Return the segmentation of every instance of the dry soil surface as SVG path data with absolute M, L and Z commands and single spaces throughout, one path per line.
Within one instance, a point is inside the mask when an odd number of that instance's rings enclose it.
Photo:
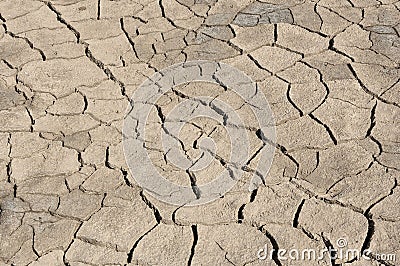
M 395 0 L 258 0 L 0 0 L 0 265 L 330 265 L 400 265 L 400 259 L 400 85 L 399 81 L 400 43 L 400 2 Z M 146 78 L 171 65 L 192 60 L 209 60 L 230 65 L 248 75 L 265 95 L 273 112 L 276 141 L 264 142 L 249 106 L 222 84 L 191 83 L 182 85 L 167 93 L 154 105 L 146 125 L 149 133 L 143 143 L 159 173 L 177 183 L 192 186 L 210 181 L 219 172 L 229 170 L 229 118 L 232 113 L 225 113 L 211 104 L 225 118 L 222 124 L 203 117 L 187 122 L 176 139 L 188 158 L 198 158 L 201 148 L 196 144 L 203 138 L 212 138 L 218 148 L 209 166 L 194 173 L 175 167 L 160 143 L 160 128 L 165 129 L 166 115 L 179 103 L 202 94 L 231 105 L 247 124 L 242 128 L 249 137 L 250 158 L 244 168 L 245 176 L 228 193 L 213 202 L 197 206 L 174 206 L 161 202 L 139 186 L 126 162 L 123 149 L 123 123 L 127 108 L 138 103 L 131 100 L 131 96 Z M 261 249 L 311 249 L 340 248 L 344 239 L 346 248 L 371 251 L 369 258 L 347 259 L 300 260 L 280 256 L 276 250 L 269 259 L 260 260 L 257 255 Z M 249 191 L 248 181 L 256 171 L 258 154 L 275 146 L 274 159 L 268 173 L 259 175 L 260 184 Z M 382 259 L 382 254 L 395 254 L 398 261 Z

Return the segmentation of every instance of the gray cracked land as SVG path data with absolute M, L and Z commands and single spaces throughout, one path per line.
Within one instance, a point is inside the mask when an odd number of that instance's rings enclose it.
M 400 265 L 400 146 L 400 1 L 390 0 L 111 0 L 0 0 L 0 265 L 352 265 L 357 266 Z M 175 206 L 160 201 L 135 181 L 135 173 L 127 165 L 123 148 L 123 126 L 128 107 L 137 104 L 130 98 L 146 78 L 171 65 L 192 60 L 208 60 L 233 66 L 249 76 L 265 96 L 273 112 L 276 141 L 264 142 L 249 104 L 223 85 L 193 82 L 175 87 L 160 98 L 146 121 L 146 139 L 142 142 L 155 168 L 169 181 L 191 187 L 209 182 L 220 172 L 229 170 L 230 145 L 228 132 L 230 112 L 225 113 L 218 109 L 224 120 L 222 124 L 206 117 L 199 117 L 186 123 L 175 137 L 188 158 L 198 158 L 202 151 L 199 144 L 203 138 L 213 140 L 217 150 L 206 168 L 194 172 L 181 169 L 170 162 L 160 140 L 167 114 L 186 99 L 204 95 L 228 104 L 247 124 L 242 128 L 248 136 L 250 155 L 244 175 L 229 192 L 211 203 L 194 206 Z M 366 253 L 354 257 L 326 256 L 319 260 L 307 260 L 279 252 L 283 250 L 338 249 L 344 247 Z M 251 191 L 248 184 L 255 171 L 261 151 L 275 146 L 273 162 L 267 174 L 258 176 L 262 182 Z

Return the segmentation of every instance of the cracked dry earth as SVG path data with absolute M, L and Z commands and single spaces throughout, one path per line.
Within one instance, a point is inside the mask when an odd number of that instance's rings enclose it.
M 396 254 L 400 260 L 400 139 L 399 135 L 400 101 L 399 65 L 400 59 L 400 0 L 327 0 L 313 1 L 291 0 L 117 0 L 0 0 L 0 265 L 313 265 L 399 265 L 400 261 L 380 261 L 374 254 Z M 246 129 L 251 143 L 252 161 L 245 167 L 247 175 L 228 193 L 212 203 L 193 207 L 167 205 L 154 198 L 138 186 L 127 166 L 122 147 L 122 125 L 130 97 L 144 80 L 157 71 L 174 64 L 198 59 L 217 61 L 236 67 L 251 77 L 266 96 L 275 117 L 276 143 L 264 144 L 247 106 L 222 86 L 198 83 L 178 87 L 159 101 L 147 126 L 156 128 L 165 122 L 163 118 L 186 95 L 205 94 L 230 104 L 250 124 Z M 198 173 L 196 182 L 207 182 L 222 170 L 227 148 L 224 126 L 205 119 L 198 119 L 184 127 L 179 138 L 186 153 L 194 158 L 199 152 L 196 142 L 205 136 L 212 137 L 220 149 L 220 158 Z M 275 251 L 271 260 L 260 261 L 256 256 L 260 248 L 298 249 L 336 247 L 338 238 L 346 238 L 349 248 L 372 251 L 371 259 L 306 261 L 279 259 Z M 166 160 L 156 130 L 145 145 L 159 171 L 175 182 L 190 185 L 193 180 Z M 276 146 L 273 163 L 261 186 L 250 193 L 247 184 L 256 167 L 254 163 L 258 153 L 269 145 Z

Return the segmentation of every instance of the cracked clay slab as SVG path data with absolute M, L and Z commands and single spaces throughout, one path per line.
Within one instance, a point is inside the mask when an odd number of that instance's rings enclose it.
M 400 265 L 400 162 L 400 20 L 400 2 L 395 0 L 289 0 L 7 0 L 0 0 L 0 265 L 74 265 L 296 265 L 389 266 Z M 334 248 L 334 257 L 327 253 L 321 259 L 300 257 L 304 252 L 310 256 Z M 348 250 L 359 253 L 350 258 L 344 256 Z

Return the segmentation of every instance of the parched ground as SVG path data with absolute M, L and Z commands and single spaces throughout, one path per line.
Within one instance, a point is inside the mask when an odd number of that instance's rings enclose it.
M 400 93 L 400 2 L 393 0 L 287 0 L 50 0 L 0 0 L 0 265 L 309 265 L 400 265 Z M 202 117 L 185 125 L 177 137 L 188 158 L 197 158 L 202 149 L 197 144 L 203 137 L 212 138 L 219 149 L 208 168 L 192 173 L 173 166 L 159 141 L 166 114 L 185 99 L 203 94 L 228 104 L 249 124 L 244 128 L 249 137 L 251 158 L 245 168 L 245 177 L 223 197 L 211 203 L 193 207 L 169 205 L 159 201 L 137 185 L 124 157 L 122 128 L 126 110 L 133 103 L 130 98 L 143 81 L 156 72 L 174 64 L 198 59 L 216 61 L 236 67 L 254 80 L 267 99 L 275 117 L 276 142 L 264 143 L 247 103 L 221 85 L 197 83 L 178 86 L 156 104 L 147 124 L 149 136 L 143 143 L 159 172 L 176 183 L 192 186 L 210 181 L 218 172 L 227 171 L 229 149 L 226 125 Z M 271 259 L 259 260 L 257 254 L 260 249 L 311 249 L 338 248 L 338 239 L 346 239 L 347 248 L 372 251 L 370 259 L 306 261 L 280 258 L 275 251 Z M 257 189 L 249 192 L 248 181 L 256 170 L 258 154 L 276 146 L 273 164 Z M 398 262 L 380 259 L 378 254 L 395 254 Z

